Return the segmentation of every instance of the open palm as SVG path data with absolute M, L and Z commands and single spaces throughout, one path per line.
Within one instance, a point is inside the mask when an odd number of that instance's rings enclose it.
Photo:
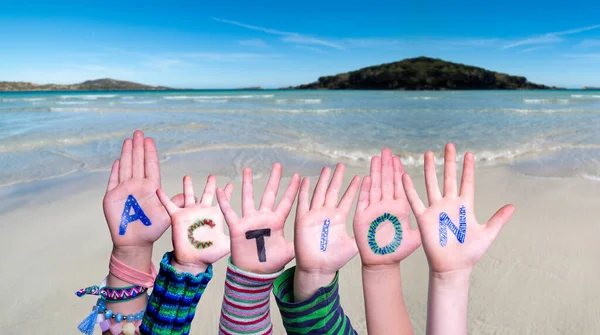
M 294 255 L 293 243 L 286 240 L 284 234 L 284 226 L 297 193 L 300 181 L 300 175 L 294 174 L 286 191 L 276 208 L 274 208 L 282 173 L 282 166 L 277 162 L 273 167 L 258 210 L 255 209 L 253 190 L 253 179 L 251 169 L 245 168 L 243 172 L 242 189 L 242 218 L 240 219 L 230 205 L 226 192 L 222 189 L 217 189 L 217 199 L 229 229 L 231 244 L 231 258 L 233 265 L 243 270 L 259 274 L 274 273 L 280 270 L 293 259 Z
M 515 209 L 513 205 L 507 205 L 498 210 L 486 224 L 480 226 L 474 214 L 474 158 L 472 153 L 465 153 L 460 193 L 458 193 L 456 170 L 456 153 L 454 145 L 448 143 L 445 148 L 444 163 L 444 178 L 443 197 L 440 192 L 435 169 L 434 154 L 430 152 L 425 153 L 425 178 L 429 207 L 426 207 L 420 199 L 409 176 L 405 174 L 403 178 L 405 191 L 413 211 L 416 217 L 423 241 L 424 248 L 431 270 L 437 273 L 444 273 L 452 271 L 471 270 L 496 238 L 503 225 L 509 220 Z
M 103 204 L 104 213 L 106 218 L 113 242 L 116 247 L 147 246 L 158 240 L 168 227 L 170 222 L 169 216 L 158 199 L 155 192 L 161 185 L 160 170 L 156 146 L 152 138 L 144 138 L 144 134 L 139 130 L 134 132 L 133 141 L 130 137 L 124 141 L 120 159 L 116 160 L 113 164 Z M 125 220 L 124 226 L 122 218 L 129 213 L 131 221 Z M 134 219 L 141 216 L 140 209 L 148 220 Z M 125 209 L 127 204 L 134 204 L 127 214 Z M 135 202 L 130 200 L 132 195 Z M 139 208 L 135 206 L 136 201 Z
M 189 176 L 184 176 L 183 183 L 184 206 L 180 208 L 167 197 L 162 189 L 157 190 L 157 196 L 170 215 L 172 228 L 172 239 L 174 250 L 174 257 L 177 263 L 199 265 L 205 268 L 229 253 L 230 248 L 229 237 L 224 234 L 224 219 L 218 205 L 212 205 L 216 187 L 216 179 L 215 175 L 209 175 L 200 203 L 196 203 L 192 180 Z M 231 197 L 234 185 L 228 184 L 225 188 L 226 197 Z
M 320 272 L 334 274 L 359 252 L 353 237 L 349 236 L 346 229 L 346 221 L 360 182 L 360 178 L 355 176 L 338 205 L 339 192 L 343 181 L 345 166 L 338 163 L 330 184 L 328 186 L 330 171 L 328 167 L 323 168 L 316 187 L 309 207 L 309 194 L 310 182 L 309 178 L 304 178 L 300 187 L 296 216 L 294 241 L 296 253 L 296 261 L 298 270 L 310 272 Z
M 384 265 L 397 263 L 404 259 L 412 253 L 420 246 L 421 242 L 418 230 L 413 230 L 410 225 L 410 210 L 402 185 L 402 176 L 404 169 L 399 157 L 393 156 L 389 149 L 384 149 L 381 156 L 374 156 L 371 161 L 370 176 L 364 178 L 360 190 L 354 221 L 354 232 L 363 265 Z M 400 230 L 391 222 L 396 220 Z M 383 223 L 377 224 L 378 219 Z

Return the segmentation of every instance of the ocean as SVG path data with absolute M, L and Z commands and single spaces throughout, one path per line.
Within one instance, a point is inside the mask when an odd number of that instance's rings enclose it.
M 474 151 L 478 166 L 507 165 L 523 174 L 553 178 L 581 177 L 600 182 L 600 91 L 462 91 L 440 92 L 366 91 L 289 91 L 267 90 L 255 91 L 204 91 L 134 92 L 66 92 L 0 93 L 0 186 L 54 178 L 79 172 L 108 170 L 119 154 L 122 140 L 137 128 L 156 139 L 162 162 L 186 155 L 201 154 L 207 172 L 238 176 L 245 165 L 265 173 L 274 161 L 281 161 L 288 173 L 339 161 L 352 165 L 368 166 L 369 158 L 385 147 L 391 148 L 409 168 L 422 166 L 424 152 L 431 149 L 440 157 L 444 143 L 451 141 L 456 144 L 459 153 Z

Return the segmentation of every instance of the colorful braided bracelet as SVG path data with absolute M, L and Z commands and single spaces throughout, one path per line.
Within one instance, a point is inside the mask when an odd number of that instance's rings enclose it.
M 144 287 L 135 285 L 126 287 L 119 288 L 115 287 L 107 287 L 109 286 L 102 287 L 94 285 L 86 288 L 83 288 L 76 292 L 77 297 L 82 297 L 86 295 L 96 295 L 101 296 L 105 300 L 110 303 L 115 303 L 128 301 L 133 300 L 146 293 L 148 289 Z

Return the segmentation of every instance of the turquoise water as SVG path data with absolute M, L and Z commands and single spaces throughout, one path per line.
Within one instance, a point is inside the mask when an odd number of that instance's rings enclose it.
M 275 160 L 290 160 L 289 164 L 314 163 L 341 161 L 352 165 L 363 165 L 384 146 L 401 155 L 406 166 L 422 166 L 422 154 L 427 150 L 441 151 L 445 142 L 453 141 L 459 152 L 474 151 L 479 165 L 507 164 L 526 174 L 548 177 L 579 176 L 600 181 L 600 91 L 500 91 L 420 92 L 376 91 L 264 91 L 99 92 L 76 92 L 0 93 L 0 185 L 51 178 L 79 171 L 92 171 L 108 169 L 120 150 L 122 139 L 138 128 L 156 139 L 163 162 L 179 155 L 206 153 L 218 167 L 215 172 L 237 175 L 245 165 L 266 169 Z

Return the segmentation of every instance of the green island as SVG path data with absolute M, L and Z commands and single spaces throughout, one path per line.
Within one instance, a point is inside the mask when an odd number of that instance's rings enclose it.
M 315 82 L 294 87 L 289 87 L 285 89 L 319 89 L 342 90 L 346 89 L 355 90 L 491 90 L 544 89 L 560 89 L 529 82 L 526 77 L 509 75 L 492 71 L 477 67 L 426 57 L 416 57 L 396 62 L 367 67 L 358 70 L 331 76 L 322 76 Z
M 59 84 L 48 84 L 40 85 L 28 82 L 12 82 L 0 81 L 0 91 L 10 92 L 11 91 L 89 91 L 134 90 L 145 90 L 149 91 L 172 90 L 172 88 L 160 86 L 151 86 L 133 82 L 116 80 L 108 78 L 102 78 L 104 79 L 91 80 L 76 84 L 61 85 Z

